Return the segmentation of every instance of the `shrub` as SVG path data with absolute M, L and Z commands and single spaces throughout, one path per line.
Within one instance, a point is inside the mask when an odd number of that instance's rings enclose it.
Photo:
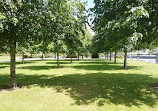
M 77 56 L 76 55 L 72 55 L 72 58 L 77 58 Z M 71 55 L 67 55 L 66 59 L 67 58 L 71 58 Z
M 97 53 L 92 53 L 92 58 L 99 58 L 99 54 Z

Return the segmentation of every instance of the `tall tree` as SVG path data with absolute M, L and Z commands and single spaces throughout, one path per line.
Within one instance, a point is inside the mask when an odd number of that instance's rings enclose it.
M 38 9 L 39 5 L 40 4 L 38 0 L 25 1 L 13 0 L 4 0 L 0 1 L 0 6 L 1 10 L 0 12 L 0 16 L 2 20 L 3 21 L 1 25 L 2 25 L 1 32 L 2 36 L 1 39 L 5 44 L 6 42 L 7 47 L 9 47 L 10 51 L 11 64 L 10 65 L 10 86 L 12 87 L 16 87 L 15 74 L 15 62 L 16 62 L 15 58 L 16 48 L 16 44 L 17 42 L 21 42 L 27 40 L 29 40 L 29 36 L 20 36 L 23 34 L 20 32 L 28 32 L 31 30 L 29 29 L 33 24 L 35 19 L 36 13 L 35 15 L 36 11 L 35 9 Z
M 35 40 L 39 39 L 39 30 L 41 27 L 40 21 L 46 19 L 40 19 L 43 17 L 41 12 L 43 12 L 47 13 L 48 16 L 49 14 L 49 21 L 47 18 L 47 22 L 44 22 L 46 26 L 47 25 L 50 24 L 50 19 L 52 20 L 53 18 L 49 12 L 42 9 L 46 6 L 46 2 L 45 2 L 42 0 L 19 0 L 3 0 L 1 1 L 0 2 L 0 9 L 1 7 L 0 14 L 1 25 L 0 32 L 2 36 L 1 37 L 1 42 L 5 44 L 5 45 L 10 51 L 10 59 L 11 57 L 10 66 L 10 86 L 14 88 L 14 87 L 18 86 L 16 85 L 15 72 L 15 62 L 16 62 L 15 58 L 16 48 L 16 44 L 23 46 L 23 44 L 29 43 L 30 39 L 32 41 L 37 41 Z
M 93 30 L 98 33 L 95 34 L 97 34 L 105 36 L 101 38 L 106 38 L 108 39 L 103 39 L 101 40 L 106 40 L 111 44 L 111 48 L 113 48 L 117 46 L 118 44 L 122 46 L 119 48 L 125 52 L 124 61 L 124 68 L 126 68 L 127 58 L 127 52 L 133 48 L 133 46 L 137 45 L 137 40 L 142 38 L 142 34 L 136 30 L 138 26 L 138 25 L 137 21 L 141 19 L 149 16 L 147 10 L 142 6 L 146 3 L 144 1 L 140 1 L 134 0 L 130 1 L 114 0 L 109 0 L 105 1 L 99 0 L 94 0 L 95 4 L 95 8 L 94 6 L 93 11 L 95 14 L 95 18 L 93 22 L 94 24 Z M 109 40 L 112 39 L 114 40 Z

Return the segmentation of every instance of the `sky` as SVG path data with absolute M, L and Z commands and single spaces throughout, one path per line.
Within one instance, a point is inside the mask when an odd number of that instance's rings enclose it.
M 86 9 L 93 8 L 94 6 L 93 0 L 80 0 L 83 2 L 87 2 Z M 87 28 L 92 35 L 93 37 L 95 34 L 87 24 Z
M 80 0 L 83 2 L 87 2 L 86 10 L 87 9 L 95 7 L 94 6 L 93 0 Z

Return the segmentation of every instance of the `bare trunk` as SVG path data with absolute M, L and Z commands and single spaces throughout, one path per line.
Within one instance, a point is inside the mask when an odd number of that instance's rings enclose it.
M 57 68 L 60 68 L 59 61 L 59 51 L 57 51 Z
M 110 52 L 110 62 L 111 60 L 111 50 Z
M 24 64 L 24 51 L 22 54 L 22 64 Z
M 117 51 L 115 51 L 114 62 L 115 64 L 116 62 Z
M 122 68 L 127 69 L 127 50 L 125 50 L 124 53 L 125 53 L 124 56 L 124 67 Z
M 72 55 L 71 57 L 71 64 L 72 62 Z
M 43 51 L 41 56 L 42 60 L 43 62 Z
M 83 54 L 82 56 L 82 61 L 83 59 Z
M 15 78 L 15 74 L 16 62 L 16 42 L 15 38 L 11 41 L 10 48 L 10 85 L 12 88 L 16 88 L 17 86 Z

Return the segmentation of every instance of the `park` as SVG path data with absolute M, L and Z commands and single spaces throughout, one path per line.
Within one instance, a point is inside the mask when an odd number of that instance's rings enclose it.
M 158 63 L 158 49 L 158 2 L 155 0 L 128 0 L 126 1 L 118 0 L 48 0 L 2 0 L 0 3 L 0 84 L 0 111 L 158 111 Z M 151 64 L 140 60 L 148 58 L 154 60 Z

